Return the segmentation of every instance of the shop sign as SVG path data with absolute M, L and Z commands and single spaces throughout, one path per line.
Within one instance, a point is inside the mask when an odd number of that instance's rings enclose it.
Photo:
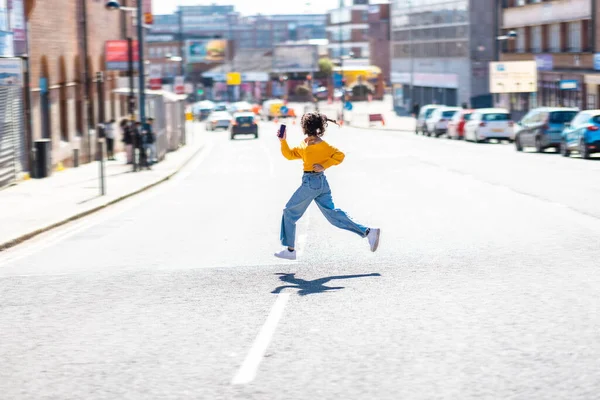
M 579 82 L 576 80 L 561 80 L 559 83 L 559 88 L 562 90 L 577 90 L 579 86 Z
M 594 70 L 600 70 L 600 53 L 595 53 L 594 56 Z
M 512 62 L 490 62 L 490 93 L 526 93 L 537 92 L 537 63 L 534 61 L 514 61 Z
M 535 61 L 537 65 L 537 69 L 541 71 L 551 71 L 553 68 L 553 56 L 550 54 L 542 54 L 540 55 L 536 55 L 535 57 Z

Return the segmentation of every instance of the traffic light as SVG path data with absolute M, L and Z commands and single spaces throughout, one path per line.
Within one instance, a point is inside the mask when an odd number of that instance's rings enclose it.
M 312 76 L 310 75 L 311 74 L 307 75 L 307 80 L 310 81 L 312 80 Z
M 197 94 L 200 96 L 202 96 L 204 93 L 204 89 L 202 88 L 198 88 L 197 90 Z
M 148 25 L 152 25 L 154 21 L 153 18 L 153 14 L 151 13 L 145 13 L 144 16 L 144 24 Z

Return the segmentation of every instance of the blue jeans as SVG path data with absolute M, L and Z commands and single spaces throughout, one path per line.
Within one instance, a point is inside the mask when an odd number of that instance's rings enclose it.
M 356 233 L 362 237 L 366 236 L 367 228 L 353 221 L 344 211 L 335 208 L 332 197 L 330 188 L 324 173 L 304 173 L 302 180 L 302 184 L 293 195 L 287 204 L 283 212 L 281 231 L 281 242 L 283 246 L 294 248 L 296 228 L 296 223 L 302 216 L 310 204 L 314 200 L 328 221 L 336 227 Z

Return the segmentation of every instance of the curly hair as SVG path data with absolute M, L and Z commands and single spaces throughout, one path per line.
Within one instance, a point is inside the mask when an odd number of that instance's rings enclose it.
M 303 115 L 301 121 L 301 126 L 305 135 L 310 136 L 316 136 L 320 137 L 323 136 L 328 125 L 328 122 L 332 122 L 337 125 L 337 122 L 328 118 L 325 115 L 318 112 L 311 112 Z

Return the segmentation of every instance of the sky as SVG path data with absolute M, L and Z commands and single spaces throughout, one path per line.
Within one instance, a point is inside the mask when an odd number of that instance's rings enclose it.
M 175 10 L 177 5 L 208 5 L 212 4 L 227 5 L 234 5 L 236 10 L 243 15 L 268 14 L 288 14 L 313 13 L 324 13 L 328 10 L 339 7 L 339 0 L 153 0 L 153 14 L 167 14 L 171 13 Z M 372 3 L 385 2 L 384 0 L 371 1 Z M 350 0 L 345 1 L 350 5 Z

